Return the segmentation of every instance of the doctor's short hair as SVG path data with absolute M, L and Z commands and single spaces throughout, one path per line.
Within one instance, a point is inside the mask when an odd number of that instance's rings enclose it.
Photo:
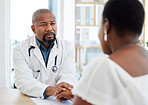
M 145 16 L 143 5 L 138 1 L 140 0 L 109 0 L 106 4 L 103 11 L 103 23 L 105 22 L 105 18 L 107 18 L 108 19 L 110 24 L 114 27 L 118 35 L 121 36 L 124 34 L 128 33 L 132 33 L 131 34 L 140 36 L 140 34 L 141 34 L 144 21 L 144 14 Z
M 50 13 L 55 17 L 53 13 L 48 9 L 39 9 L 35 11 L 32 16 L 32 24 L 34 24 L 36 16 L 41 13 Z

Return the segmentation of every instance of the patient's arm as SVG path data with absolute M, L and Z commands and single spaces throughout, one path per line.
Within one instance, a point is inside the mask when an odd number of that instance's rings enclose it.
M 93 105 L 84 100 L 82 100 L 82 98 L 78 96 L 76 96 L 74 97 L 74 101 L 73 105 Z

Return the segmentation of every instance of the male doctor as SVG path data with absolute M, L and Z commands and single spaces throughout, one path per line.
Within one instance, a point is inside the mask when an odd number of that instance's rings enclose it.
M 40 9 L 36 11 L 35 11 L 32 17 L 32 21 L 33 25 L 31 27 L 35 35 L 30 37 L 14 48 L 13 55 L 13 65 L 15 73 L 15 84 L 18 89 L 23 93 L 30 96 L 46 98 L 49 96 L 57 96 L 57 98 L 60 102 L 66 99 L 70 99 L 74 96 L 71 94 L 71 90 L 76 83 L 77 82 L 75 74 L 74 50 L 73 46 L 68 42 L 67 41 L 62 39 L 56 38 L 56 31 L 57 27 L 56 24 L 56 20 L 53 14 L 47 9 Z

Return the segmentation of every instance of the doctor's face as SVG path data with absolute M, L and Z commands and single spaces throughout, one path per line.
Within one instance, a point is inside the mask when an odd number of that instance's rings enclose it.
M 31 27 L 33 32 L 35 33 L 33 34 L 36 34 L 37 39 L 43 44 L 48 45 L 54 42 L 55 40 L 57 27 L 56 24 L 56 20 L 53 14 L 49 12 L 47 13 L 41 13 L 37 15 L 36 15 L 34 23 Z

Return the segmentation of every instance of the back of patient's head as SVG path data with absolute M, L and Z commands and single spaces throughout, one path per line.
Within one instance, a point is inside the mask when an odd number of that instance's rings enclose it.
M 110 25 L 114 27 L 118 35 L 122 36 L 123 35 L 127 33 L 129 33 L 135 35 L 140 35 L 141 33 L 144 21 L 144 9 L 141 3 L 137 0 L 110 0 L 106 3 L 103 13 L 103 22 L 105 22 L 105 18 L 107 18 L 109 21 Z

